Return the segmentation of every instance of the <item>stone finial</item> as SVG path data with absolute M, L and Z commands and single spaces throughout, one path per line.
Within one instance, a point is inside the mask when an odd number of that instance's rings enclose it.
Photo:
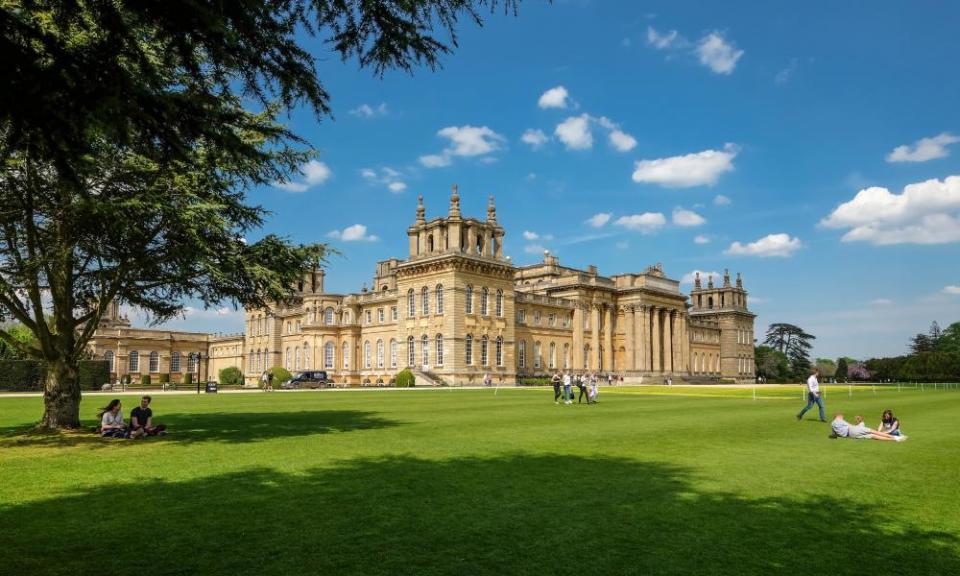
M 713 289 L 714 286 L 713 285 L 712 274 L 708 276 L 708 286 L 707 284 L 708 289 Z
M 423 202 L 423 195 L 418 195 L 418 203 L 416 211 L 416 220 L 419 224 L 425 222 L 425 210 Z
M 487 216 L 487 222 L 495 224 L 496 222 L 496 209 L 493 195 L 489 195 L 488 199 Z
M 742 281 L 742 277 L 740 272 L 737 272 L 736 277 L 736 287 L 740 289 L 744 288 L 743 287 Z
M 702 287 L 700 275 L 701 274 L 698 270 L 695 274 L 694 284 L 694 288 L 697 289 L 701 289 Z
M 730 279 L 729 270 L 725 268 L 723 279 L 723 286 L 726 287 L 730 287 Z
M 458 193 L 458 184 L 453 184 L 451 193 L 449 211 L 448 216 L 452 218 L 461 218 L 460 203 L 460 197 Z

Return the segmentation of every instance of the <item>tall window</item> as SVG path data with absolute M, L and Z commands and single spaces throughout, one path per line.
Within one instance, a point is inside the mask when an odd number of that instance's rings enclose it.
M 256 368 L 258 372 L 262 370 L 266 361 L 266 354 L 264 351 L 262 354 L 261 350 L 257 350 L 256 355 L 257 358 L 256 363 Z M 178 368 L 179 366 L 179 356 L 178 358 Z
M 496 291 L 495 302 L 495 314 L 498 318 L 503 316 L 503 292 L 500 288 Z
M 443 298 L 444 294 L 443 286 L 438 284 L 435 289 L 436 309 L 436 313 L 442 315 L 444 312 L 444 302 Z
M 526 348 L 524 340 L 520 340 L 518 346 L 518 364 L 519 368 L 525 368 L 526 362 Z
M 518 323 L 525 323 L 526 321 L 526 310 L 524 309 L 518 309 L 517 312 L 517 319 Z
M 444 361 L 443 340 L 443 336 L 440 334 L 436 334 L 436 346 L 435 357 L 437 366 L 443 366 Z
M 410 336 L 407 341 L 408 366 L 414 366 L 416 362 L 415 347 L 415 342 L 414 337 Z
M 335 346 L 332 341 L 328 341 L 324 347 L 324 367 L 328 369 L 333 369 L 335 360 Z
M 569 366 L 569 344 L 565 343 L 563 349 L 563 368 L 568 370 Z
M 372 350 L 370 341 L 364 341 L 363 347 L 364 367 L 367 369 L 371 368 L 372 362 Z
M 289 320 L 287 323 L 286 321 L 286 332 L 287 334 L 291 334 L 292 332 L 292 324 Z
M 305 371 L 311 369 L 311 358 L 310 349 L 306 341 L 303 345 L 303 363 Z
M 297 320 L 295 324 L 296 329 L 296 333 L 300 333 L 301 331 L 301 321 L 299 320 Z
M 159 372 L 159 352 L 154 351 L 149 354 L 149 372 L 154 373 Z
M 473 314 L 473 289 L 472 285 L 468 285 L 466 289 L 465 304 L 465 314 Z
M 331 307 L 327 307 L 324 311 L 324 323 L 327 325 L 334 325 L 334 309 Z
M 422 315 L 429 315 L 429 291 L 427 287 L 423 287 L 421 293 L 421 309 Z
M 299 347 L 297 347 L 294 352 L 295 360 L 294 365 L 294 369 L 298 371 L 301 369 L 301 351 Z
M 378 323 L 382 323 L 381 324 L 385 322 L 385 312 L 383 308 L 378 308 Z
M 549 367 L 552 369 L 556 368 L 556 344 L 552 341 L 549 346 Z
M 485 334 L 481 339 L 481 365 L 486 366 L 488 365 L 488 338 Z
M 343 369 L 347 370 L 349 369 L 350 355 L 350 348 L 348 342 L 342 342 L 342 349 L 341 353 Z
M 429 366 L 429 340 L 427 335 L 423 335 L 421 339 L 422 363 L 423 366 Z
M 288 346 L 285 351 L 285 367 L 288 371 L 292 369 L 292 354 L 291 350 Z M 189 363 L 192 362 L 192 356 L 188 358 L 188 372 L 192 372 L 189 367 Z
M 541 314 L 540 310 L 535 310 L 534 313 L 534 324 L 539 325 L 541 321 Z
M 372 323 L 372 311 L 368 309 L 368 310 L 365 311 L 365 323 L 369 325 L 370 324 Z
M 541 344 L 539 341 L 534 344 L 534 369 L 540 369 L 542 363 L 541 348 Z
M 128 357 L 128 372 L 137 373 L 139 372 L 139 355 L 138 351 L 134 350 L 129 352 Z
M 473 339 L 472 335 L 468 334 L 465 340 L 465 362 L 468 366 L 473 364 Z
M 107 350 L 104 354 L 104 358 L 108 363 L 108 371 L 112 373 L 115 372 L 114 360 L 115 360 L 114 354 L 112 350 Z
M 198 353 L 188 353 L 188 373 L 196 373 L 197 371 L 198 357 Z
M 556 314 L 551 312 L 548 316 L 548 325 L 552 327 L 555 326 L 556 322 Z
M 498 336 L 496 340 L 495 357 L 495 362 L 497 366 L 503 366 L 503 340 L 502 336 Z
M 481 291 L 480 302 L 480 315 L 484 316 L 488 315 L 488 300 L 489 292 L 487 288 L 483 287 Z
M 393 321 L 397 321 L 398 319 L 398 311 L 397 306 L 392 306 L 391 309 L 391 317 Z
M 255 356 L 254 349 L 250 349 L 248 357 L 248 372 L 252 372 L 256 369 Z M 173 359 L 171 356 L 171 372 L 174 372 L 173 367 Z
M 397 368 L 398 360 L 398 345 L 396 339 L 390 339 L 390 364 L 391 368 Z
M 385 358 L 384 342 L 378 339 L 376 344 L 377 348 L 377 368 L 384 368 L 384 356 Z

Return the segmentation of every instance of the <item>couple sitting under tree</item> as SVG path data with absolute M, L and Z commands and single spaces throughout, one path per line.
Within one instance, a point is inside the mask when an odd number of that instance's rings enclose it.
M 131 419 L 129 427 L 124 421 L 121 403 L 120 399 L 114 399 L 99 412 L 100 426 L 97 431 L 102 437 L 125 438 L 140 438 L 146 436 L 153 436 L 165 433 L 166 426 L 154 424 L 152 418 L 153 413 L 149 406 L 152 400 L 151 396 L 146 395 L 141 398 L 140 405 L 131 412 Z

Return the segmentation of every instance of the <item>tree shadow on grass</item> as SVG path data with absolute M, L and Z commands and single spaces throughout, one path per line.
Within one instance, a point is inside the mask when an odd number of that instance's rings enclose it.
M 104 447 L 135 444 L 145 442 L 170 442 L 183 443 L 206 442 L 245 443 L 271 439 L 384 428 L 396 426 L 398 422 L 382 418 L 371 412 L 344 410 L 317 410 L 292 412 L 252 412 L 248 413 L 212 412 L 160 414 L 156 422 L 167 425 L 168 433 L 163 436 L 134 440 L 102 438 L 91 432 L 92 425 L 83 430 L 63 433 L 55 432 L 32 432 L 20 427 L 0 429 L 0 447 L 20 447 L 27 448 L 50 447 L 58 448 L 74 446 Z
M 460 459 L 436 462 L 406 457 L 350 461 L 341 466 L 291 474 L 262 469 L 181 482 L 154 480 L 111 486 L 39 502 L 0 507 L 0 526 L 16 528 L 0 531 L 0 549 L 8 552 L 0 570 L 7 574 L 68 575 L 142 569 L 151 575 L 206 574 L 452 575 L 553 574 L 832 574 L 960 574 L 957 535 L 914 525 L 909 518 L 892 518 L 876 507 L 833 497 L 757 499 L 697 489 L 687 471 L 666 465 L 614 459 L 523 455 L 491 459 Z

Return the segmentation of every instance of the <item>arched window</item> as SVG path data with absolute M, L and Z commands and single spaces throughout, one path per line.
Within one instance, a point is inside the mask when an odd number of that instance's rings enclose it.
M 465 340 L 465 362 L 468 366 L 473 364 L 473 339 L 472 335 L 468 334 Z
M 287 321 L 286 324 L 286 332 L 287 334 L 291 334 L 292 332 L 292 323 L 289 321 Z
M 534 369 L 540 369 L 542 365 L 542 348 L 541 344 L 538 340 L 534 345 Z
M 187 369 L 188 373 L 196 373 L 197 371 L 198 357 L 197 353 L 190 352 L 187 356 L 188 363 Z
M 390 339 L 390 364 L 391 368 L 397 368 L 398 360 L 398 345 L 396 339 Z
M 485 334 L 481 339 L 481 365 L 486 366 L 489 364 L 488 351 L 488 338 Z
M 416 362 L 415 347 L 415 339 L 411 336 L 407 340 L 407 346 L 408 366 L 414 366 Z
M 413 317 L 416 315 L 415 304 L 415 294 L 412 288 L 408 290 L 407 298 L 408 312 L 408 317 Z
M 421 291 L 421 309 L 422 315 L 429 315 L 429 291 L 427 287 L 423 287 Z
M 481 291 L 480 302 L 480 315 L 484 316 L 488 315 L 488 302 L 489 290 L 484 286 Z
M 502 336 L 498 336 L 496 340 L 495 358 L 495 362 L 497 366 L 503 366 L 503 340 Z
M 341 355 L 342 359 L 342 366 L 344 370 L 349 370 L 350 366 L 350 348 L 348 342 L 343 342 L 342 345 Z
M 421 339 L 422 365 L 425 366 L 429 366 L 429 340 L 427 335 L 423 335 Z
M 295 331 L 296 333 L 300 333 L 302 331 L 301 328 L 301 321 L 299 320 L 297 320 L 295 324 Z
M 301 351 L 299 347 L 296 347 L 294 353 L 295 359 L 294 366 L 294 370 L 299 371 L 301 368 Z
M 365 341 L 363 345 L 364 368 L 370 369 L 372 365 L 372 349 L 370 341 Z
M 250 349 L 248 357 L 248 372 L 253 372 L 256 368 L 256 360 L 254 350 Z M 171 372 L 174 372 L 173 367 L 173 361 L 171 356 Z
M 378 369 L 382 369 L 384 366 L 384 359 L 385 355 L 384 342 L 378 339 L 376 344 L 377 364 L 376 364 Z
M 170 371 L 178 374 L 181 370 L 181 356 L 180 352 L 176 351 L 171 353 L 170 367 Z
M 104 358 L 108 363 L 108 372 L 112 373 L 115 372 L 114 360 L 115 360 L 114 354 L 112 350 L 107 350 L 104 354 Z
M 441 334 L 437 334 L 435 339 L 436 343 L 435 360 L 436 360 L 435 364 L 438 366 L 443 366 L 444 360 L 443 341 L 443 337 Z
M 335 346 L 332 341 L 328 341 L 324 346 L 324 367 L 328 369 L 333 369 L 335 364 Z
M 285 367 L 288 371 L 292 369 L 292 353 L 290 347 L 287 347 L 285 351 Z
M 549 346 L 549 368 L 553 369 L 556 368 L 556 344 L 552 341 Z
M 565 370 L 569 368 L 569 344 L 565 343 L 563 349 L 563 367 Z
M 519 368 L 525 368 L 526 362 L 526 348 L 524 340 L 520 340 L 518 344 L 518 364 Z
M 503 317 L 503 292 L 500 288 L 496 291 L 495 302 L 495 315 L 498 317 Z
M 135 350 L 128 353 L 128 372 L 135 373 L 139 372 L 139 352 Z
M 466 289 L 465 302 L 465 314 L 473 314 L 473 289 L 472 285 L 468 285 Z
M 155 373 L 159 372 L 159 352 L 154 351 L 149 354 L 149 373 Z
M 262 353 L 261 350 L 257 350 L 256 355 L 256 369 L 258 372 L 264 369 L 265 357 L 265 353 Z
M 327 307 L 324 311 L 324 323 L 327 325 L 334 325 L 334 307 Z
M 307 342 L 303 343 L 303 365 L 305 370 L 311 370 L 311 352 Z
M 436 309 L 436 313 L 442 315 L 444 312 L 444 302 L 443 298 L 444 294 L 443 285 L 437 284 L 435 291 Z

